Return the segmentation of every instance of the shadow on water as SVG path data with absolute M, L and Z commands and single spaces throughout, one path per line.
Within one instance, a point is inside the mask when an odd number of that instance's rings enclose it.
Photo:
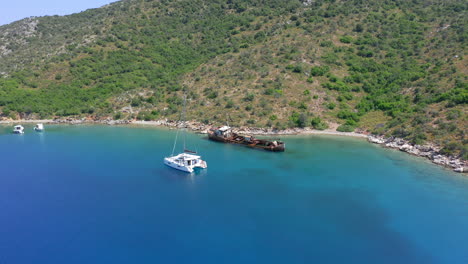
M 385 213 L 384 209 L 380 207 L 374 194 L 359 190 L 338 189 L 334 190 L 317 191 L 307 194 L 302 194 L 306 203 L 310 205 L 310 210 L 313 212 L 314 222 L 325 223 L 326 227 L 318 232 L 330 232 L 342 234 L 356 240 L 354 245 L 349 245 L 349 250 L 354 253 L 360 252 L 365 254 L 359 254 L 366 263 L 435 263 L 435 261 L 429 254 L 429 252 L 425 252 L 404 236 L 391 228 L 391 217 Z M 360 246 L 358 241 L 368 241 Z M 329 243 L 334 244 L 339 241 L 328 241 Z M 353 261 L 353 263 L 359 263 L 359 261 Z M 342 219 L 346 219 L 344 223 Z
M 167 166 L 161 166 L 163 167 L 151 169 L 151 173 L 152 175 L 158 177 L 167 182 L 179 182 L 183 181 L 193 183 L 193 184 L 201 180 L 201 178 L 206 177 L 208 173 L 208 169 L 196 169 L 194 172 L 190 173 L 185 172 L 171 168 Z
M 255 232 L 255 242 L 260 252 L 269 251 L 271 259 L 284 260 L 286 255 L 290 263 L 296 263 L 350 263 L 437 263 L 430 253 L 421 248 L 406 236 L 393 228 L 392 224 L 393 218 L 380 203 L 376 194 L 360 189 L 335 187 L 327 188 L 318 185 L 310 188 L 299 188 L 271 175 L 271 171 L 267 169 L 251 168 L 246 168 L 241 171 L 229 173 L 228 184 L 237 186 L 237 189 L 224 189 L 215 196 L 220 204 L 234 208 L 236 213 L 235 218 L 242 223 L 248 223 Z M 243 199 L 235 198 L 241 195 Z

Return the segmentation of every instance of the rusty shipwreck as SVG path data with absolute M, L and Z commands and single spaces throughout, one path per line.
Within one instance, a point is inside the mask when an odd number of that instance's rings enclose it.
M 258 139 L 251 136 L 243 136 L 236 133 L 232 131 L 231 127 L 227 126 L 221 126 L 223 127 L 211 128 L 208 132 L 208 138 L 211 140 L 220 142 L 227 143 L 242 145 L 252 148 L 261 149 L 269 151 L 280 152 L 285 151 L 285 143 L 281 141 L 277 140 L 271 141 L 263 139 Z

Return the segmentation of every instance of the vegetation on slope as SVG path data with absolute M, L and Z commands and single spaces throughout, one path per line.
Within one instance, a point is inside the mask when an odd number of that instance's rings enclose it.
M 70 16 L 37 18 L 36 30 L 28 31 L 32 39 L 25 38 L 13 52 L 3 52 L 6 63 L 0 70 L 7 73 L 0 80 L 0 106 L 3 116 L 17 117 L 86 116 L 145 119 L 176 118 L 184 89 L 190 97 L 190 118 L 202 121 L 278 128 L 311 126 L 321 130 L 337 123 L 340 131 L 363 130 L 406 138 L 418 144 L 428 140 L 444 145 L 446 152 L 467 155 L 467 124 L 466 105 L 468 101 L 466 45 L 467 34 L 465 30 L 467 4 L 461 0 L 439 1 L 391 1 L 387 0 L 371 1 L 281 1 L 207 0 L 153 1 L 120 1 L 104 8 L 91 10 Z M 0 27 L 0 32 L 12 32 L 13 24 Z M 7 43 L 11 49 L 14 38 L 2 38 L 0 43 Z M 27 50 L 37 52 L 28 55 Z

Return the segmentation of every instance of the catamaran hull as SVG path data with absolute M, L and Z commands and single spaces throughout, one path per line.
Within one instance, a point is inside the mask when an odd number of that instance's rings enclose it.
M 194 172 L 194 170 L 199 169 L 203 169 L 207 168 L 207 164 L 205 161 L 201 160 L 198 162 L 194 163 L 191 165 L 184 165 L 184 163 L 182 163 L 182 164 L 176 161 L 174 161 L 174 157 L 168 157 L 164 159 L 164 164 L 165 164 L 170 167 L 178 170 L 190 173 Z
M 183 166 L 180 165 L 167 160 L 166 158 L 164 161 L 164 165 L 165 163 L 166 165 L 175 169 L 189 173 L 192 173 L 194 171 L 193 169 L 189 167 Z

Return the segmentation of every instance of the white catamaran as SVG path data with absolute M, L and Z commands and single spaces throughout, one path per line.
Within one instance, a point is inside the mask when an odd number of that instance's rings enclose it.
M 185 118 L 186 96 L 184 98 L 184 107 L 182 115 L 182 120 L 183 125 L 182 129 L 183 137 L 183 152 L 176 155 L 174 153 L 176 147 L 179 131 L 177 131 L 171 156 L 164 158 L 164 164 L 173 168 L 186 172 L 192 173 L 196 168 L 200 168 L 204 169 L 207 168 L 207 163 L 200 158 L 202 157 L 194 154 L 198 154 L 193 151 L 188 150 L 185 145 L 186 141 L 185 133 L 186 123 Z

